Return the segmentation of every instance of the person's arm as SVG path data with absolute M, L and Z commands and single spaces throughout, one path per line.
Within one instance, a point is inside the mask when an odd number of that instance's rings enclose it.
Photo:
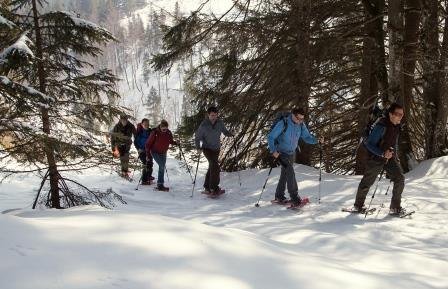
M 275 144 L 275 140 L 279 137 L 282 131 L 284 126 L 284 122 L 282 121 L 278 121 L 277 123 L 268 135 L 268 142 L 269 150 L 271 154 L 275 152 L 277 152 L 277 148 Z
M 318 142 L 318 140 L 312 135 L 310 133 L 306 125 L 302 123 L 301 126 L 302 126 L 301 131 L 301 137 L 306 143 L 311 144 L 317 144 Z
M 202 124 L 198 127 L 198 128 L 195 133 L 195 147 L 198 149 L 202 148 L 201 147 L 200 142 L 203 141 L 204 137 L 205 130 Z
M 225 126 L 222 120 L 220 121 L 221 123 L 221 130 L 223 134 L 227 137 L 232 137 L 234 136 Z
M 111 135 L 111 145 L 113 150 L 116 145 L 117 139 L 116 140 L 116 136 L 118 129 L 116 124 L 112 130 Z
M 154 143 L 155 139 L 155 130 L 153 130 L 150 134 L 150 135 L 147 140 L 145 144 L 145 149 L 147 157 L 151 155 L 151 149 Z
M 378 156 L 383 157 L 384 153 L 384 151 L 378 146 L 386 128 L 382 125 L 378 124 L 376 124 L 373 128 L 367 139 L 364 143 L 367 149 L 372 153 Z

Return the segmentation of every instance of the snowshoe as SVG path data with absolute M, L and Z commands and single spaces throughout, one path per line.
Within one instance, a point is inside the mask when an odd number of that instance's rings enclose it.
M 157 185 L 157 187 L 155 189 L 159 191 L 163 191 L 168 192 L 169 190 L 169 188 L 164 186 L 165 185 Z
M 280 205 L 284 206 L 292 204 L 291 203 L 291 201 L 290 200 L 285 198 L 286 199 L 277 199 L 271 200 L 272 205 L 273 204 Z
M 401 208 L 396 208 L 390 209 L 389 215 L 394 217 L 398 217 L 403 218 L 411 215 L 416 212 L 415 211 L 411 211 L 407 212 L 406 209 L 399 207 Z
M 291 202 L 287 209 L 294 210 L 299 210 L 305 206 L 306 205 L 310 203 L 310 201 L 308 197 L 305 197 L 301 199 L 300 202 L 296 202 L 298 203 Z
M 376 211 L 376 208 L 371 208 L 367 210 L 367 208 L 366 207 L 358 208 L 355 206 L 347 208 L 342 208 L 341 212 L 346 212 L 354 214 L 374 214 L 372 213 Z
M 221 195 L 225 193 L 225 190 L 224 190 L 220 188 L 218 190 L 214 190 L 210 191 L 210 193 L 206 195 L 210 198 L 217 198 Z

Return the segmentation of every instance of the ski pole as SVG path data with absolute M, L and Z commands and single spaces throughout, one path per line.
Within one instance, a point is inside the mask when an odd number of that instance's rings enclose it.
M 196 181 L 198 169 L 201 155 L 201 151 L 199 151 L 198 159 L 197 163 L 196 170 L 193 182 L 193 186 L 191 195 L 190 197 L 192 198 L 194 194 L 194 192 Z
M 386 163 L 383 167 L 381 172 L 380 173 L 378 180 L 376 184 L 376 186 L 371 198 L 370 203 L 369 201 L 369 205 L 365 213 L 365 218 L 366 218 L 370 208 L 372 202 L 375 196 L 378 186 L 378 185 L 381 180 L 385 169 L 385 165 L 387 164 L 387 160 Z
M 237 165 L 237 170 L 239 181 L 240 190 L 242 185 L 241 181 L 241 177 L 240 172 L 238 169 L 239 169 Z M 235 158 L 237 159 L 238 154 L 237 150 L 236 145 L 234 146 L 235 150 Z M 237 163 L 238 165 L 238 160 Z
M 188 164 L 182 149 L 181 147 L 180 140 L 178 143 L 179 149 L 181 156 L 184 160 L 186 167 L 192 181 L 193 181 L 193 177 L 191 173 L 190 168 Z
M 318 204 L 320 204 L 321 198 L 321 192 L 322 174 L 322 164 L 323 152 L 321 144 L 319 146 L 320 151 L 319 154 L 319 179 L 318 196 Z
M 264 184 L 262 188 L 262 190 L 259 196 L 257 203 L 256 202 L 255 207 L 259 207 L 259 201 L 260 201 L 264 191 L 270 175 L 272 171 L 272 170 L 274 167 L 274 165 L 271 166 L 266 179 Z

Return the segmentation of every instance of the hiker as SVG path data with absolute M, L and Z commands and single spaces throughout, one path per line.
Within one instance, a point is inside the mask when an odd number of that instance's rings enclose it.
M 120 157 L 121 173 L 121 177 L 129 178 L 130 173 L 129 170 L 129 153 L 132 143 L 132 137 L 135 136 L 136 130 L 133 124 L 128 121 L 128 116 L 123 113 L 120 117 L 119 121 L 114 127 L 112 131 L 111 138 L 112 151 L 115 156 Z
M 220 139 L 221 133 L 228 137 L 233 137 L 233 134 L 227 130 L 222 120 L 218 118 L 218 109 L 213 106 L 208 108 L 207 112 L 207 116 L 202 122 L 195 133 L 195 147 L 203 152 L 208 161 L 208 169 L 205 177 L 204 186 L 203 184 L 204 189 L 203 193 L 206 194 L 218 195 L 226 192 L 219 187 L 220 181 L 220 168 L 218 160 L 221 144 Z
M 138 152 L 138 156 L 143 165 L 142 175 L 141 180 L 141 185 L 150 185 L 154 179 L 152 176 L 153 168 L 153 160 L 151 154 L 149 154 L 149 158 L 145 150 L 145 146 L 146 142 L 149 137 L 151 132 L 151 128 L 149 126 L 149 121 L 147 118 L 143 118 L 141 122 L 137 126 L 136 135 L 134 141 L 134 145 Z
M 394 183 L 389 213 L 392 215 L 399 215 L 404 213 L 404 209 L 401 206 L 401 197 L 404 186 L 404 176 L 397 155 L 398 141 L 401 121 L 404 115 L 404 110 L 402 106 L 396 103 L 392 103 L 387 111 L 387 115 L 378 120 L 372 129 L 370 133 L 363 143 L 369 154 L 365 171 L 362 179 L 359 184 L 353 210 L 361 213 L 365 212 L 364 202 L 369 189 L 373 185 L 378 174 L 384 170 Z
M 165 168 L 167 156 L 167 151 L 170 144 L 177 145 L 179 144 L 173 140 L 173 136 L 171 132 L 168 128 L 168 122 L 165 120 L 161 120 L 161 121 L 157 128 L 153 129 L 149 137 L 146 142 L 145 147 L 147 161 L 152 157 L 159 167 L 158 172 L 157 185 L 156 189 L 163 191 L 169 191 L 169 188 L 164 186 L 164 178 Z
M 281 164 L 281 172 L 280 177 L 275 194 L 275 203 L 285 204 L 290 203 L 291 208 L 302 206 L 309 202 L 308 198 L 301 199 L 298 193 L 298 187 L 293 166 L 294 162 L 295 152 L 298 147 L 298 143 L 300 138 L 308 144 L 317 144 L 318 142 L 316 138 L 310 134 L 304 122 L 305 113 L 302 108 L 294 108 L 290 113 L 276 120 L 276 122 L 268 135 L 268 143 L 270 152 L 275 159 Z M 287 185 L 290 200 L 287 200 L 285 196 L 285 186 Z

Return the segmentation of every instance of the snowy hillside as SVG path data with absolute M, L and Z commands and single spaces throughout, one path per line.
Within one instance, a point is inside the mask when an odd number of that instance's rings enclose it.
M 0 288 L 16 289 L 83 288 L 230 288 L 235 289 L 270 288 L 447 288 L 448 248 L 448 183 L 447 179 L 448 157 L 425 162 L 407 176 L 403 204 L 409 210 L 417 210 L 411 218 L 403 219 L 388 217 L 386 208 L 379 208 L 383 202 L 388 207 L 390 196 L 385 194 L 389 181 L 382 181 L 373 203 L 378 212 L 367 217 L 340 212 L 340 207 L 352 205 L 356 188 L 360 177 L 323 174 L 322 203 L 317 205 L 318 171 L 308 167 L 296 165 L 300 193 L 311 197 L 312 204 L 297 213 L 269 203 L 279 176 L 279 169 L 274 169 L 259 208 L 254 207 L 269 170 L 249 170 L 241 172 L 242 185 L 240 189 L 237 173 L 222 173 L 222 184 L 228 192 L 219 199 L 209 199 L 199 193 L 200 185 L 191 199 L 191 177 L 179 167 L 176 160 L 169 158 L 168 167 L 170 192 L 164 194 L 146 186 L 135 191 L 136 183 L 130 183 L 115 176 L 92 170 L 74 177 L 93 187 L 112 187 L 123 195 L 128 203 L 112 211 L 92 206 L 61 210 L 33 211 L 29 209 L 38 180 L 31 177 L 0 184 L 0 209 L 5 213 L 0 215 L 0 257 L 3 261 L 0 266 Z M 198 184 L 202 184 L 204 171 L 201 167 Z

